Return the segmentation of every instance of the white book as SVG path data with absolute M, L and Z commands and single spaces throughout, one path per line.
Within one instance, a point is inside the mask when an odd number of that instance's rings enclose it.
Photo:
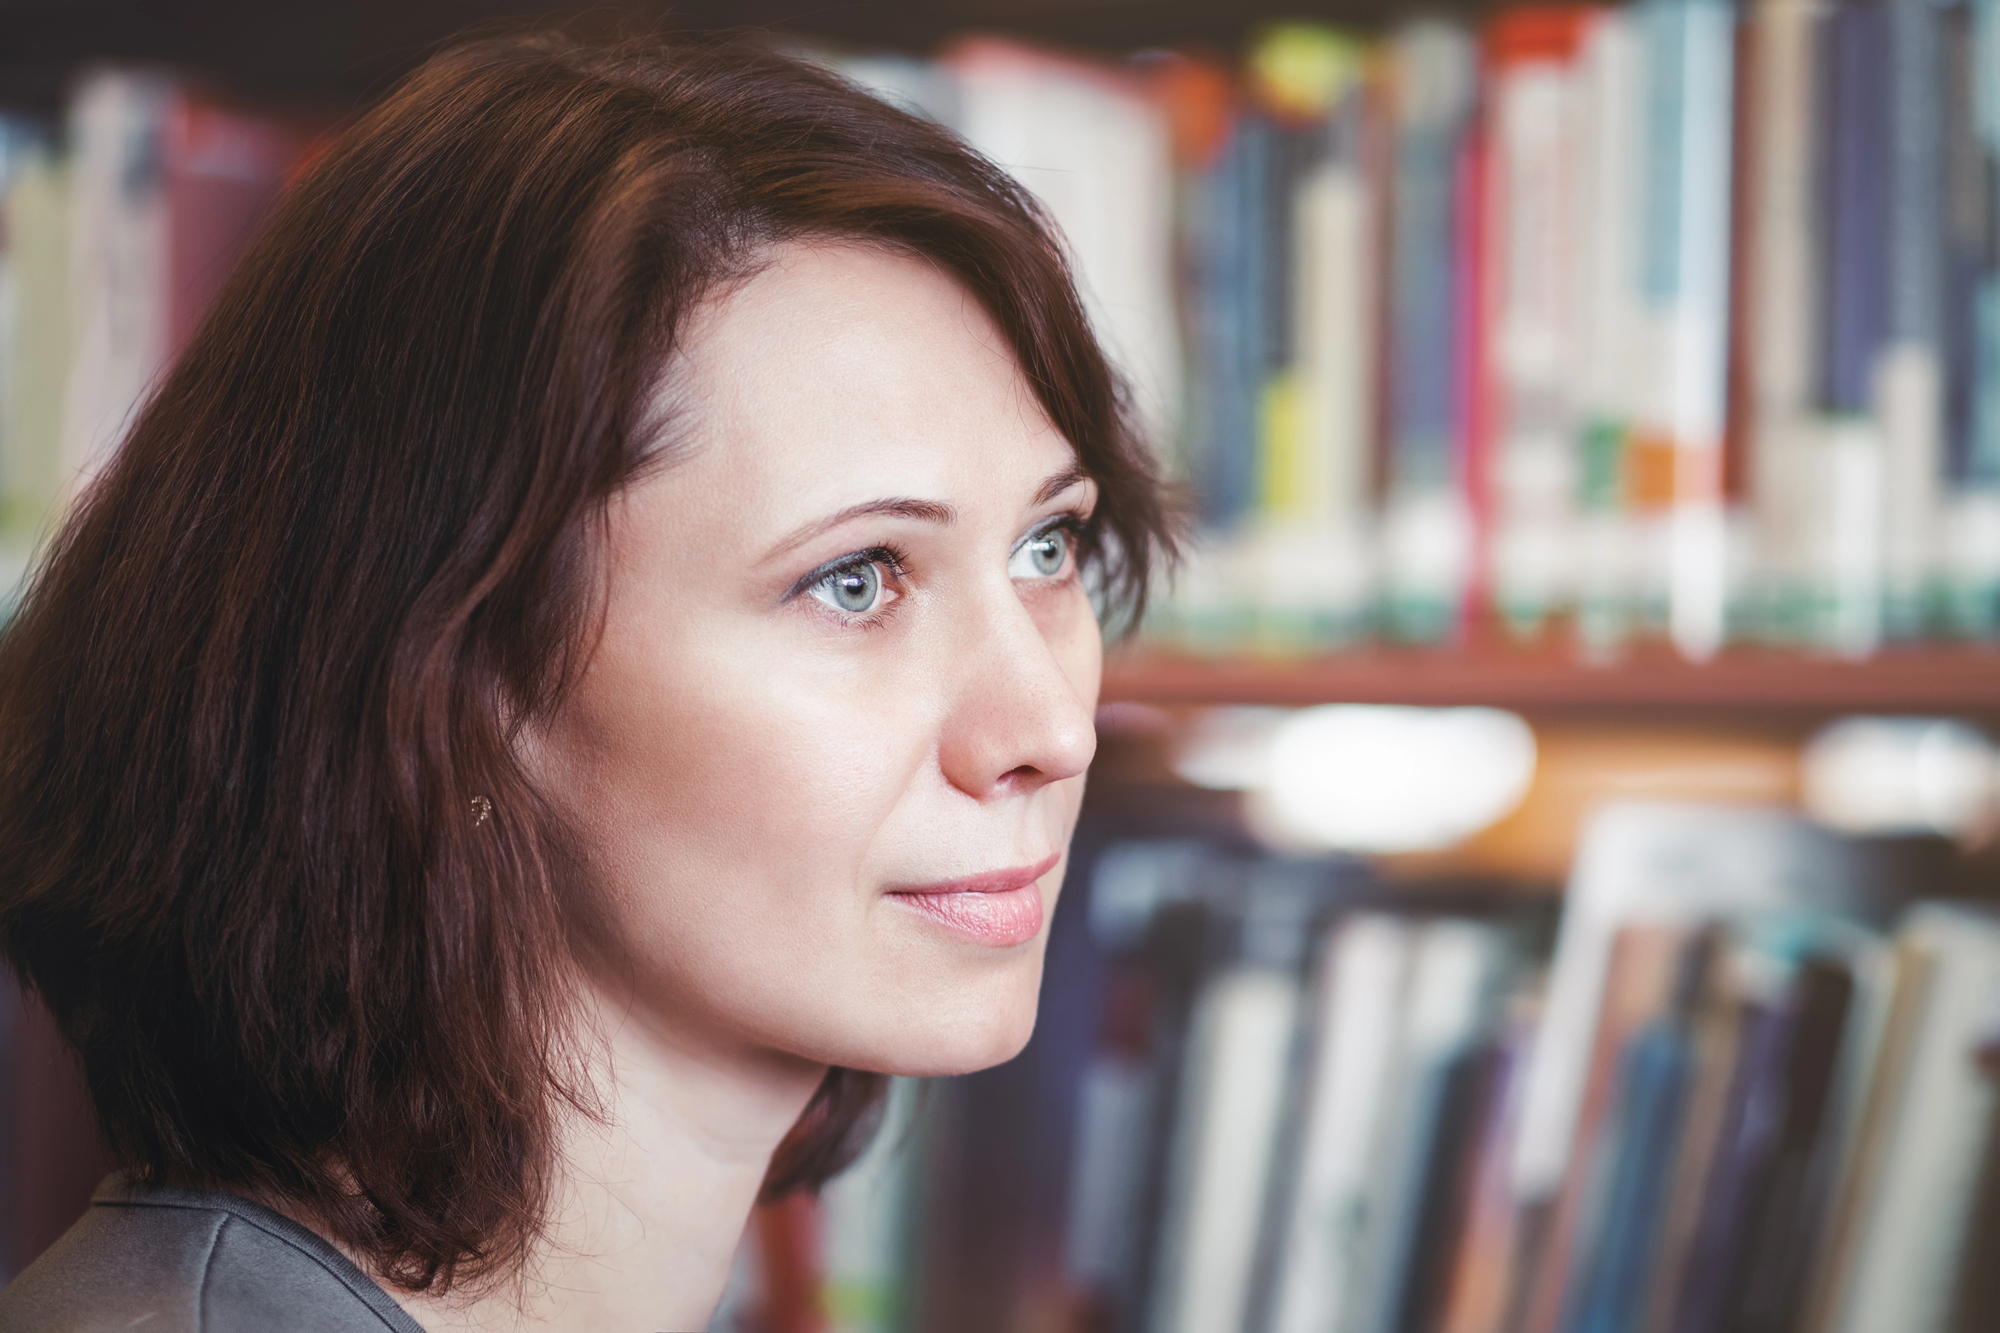
M 45 535 L 59 494 L 63 388 L 71 352 L 69 300 L 70 197 L 68 168 L 49 143 L 31 134 L 8 135 L 0 209 L 0 390 L 0 562 L 0 593 L 10 599 L 35 545 Z
M 1174 294 L 1173 210 L 1174 181 L 1169 128 L 1161 108 L 1120 71 L 1057 57 L 989 38 L 968 43 L 946 58 L 957 90 L 957 129 L 966 140 L 1032 191 L 1053 216 L 1069 246 L 1086 309 L 1099 336 L 1130 382 L 1143 425 L 1164 462 L 1180 405 L 1180 352 Z
M 1696 922 L 1716 916 L 1803 909 L 1858 913 L 1865 907 L 1868 887 L 1856 858 L 1838 837 L 1785 811 L 1744 806 L 1617 801 L 1600 807 L 1584 826 L 1565 898 L 1543 1020 L 1531 1058 L 1513 1169 L 1516 1193 L 1526 1202 L 1554 1197 L 1568 1169 L 1614 938 L 1624 924 Z
M 854 1163 L 824 1186 L 820 1193 L 821 1247 L 826 1333 L 892 1333 L 901 1326 L 898 1302 L 907 1285 L 908 1230 L 916 1165 L 914 1127 L 921 1082 L 899 1077 L 891 1081 L 882 1123 L 872 1142 Z
M 1284 622 L 1304 622 L 1318 639 L 1349 640 L 1365 632 L 1374 594 L 1371 476 L 1377 408 L 1378 191 L 1363 154 L 1368 110 L 1361 92 L 1359 55 L 1349 54 L 1328 112 L 1331 149 L 1298 181 L 1293 199 L 1293 371 L 1298 416 L 1296 457 L 1289 460 L 1291 476 L 1272 501 L 1256 588 Z
M 1752 12 L 1754 61 L 1751 151 L 1758 168 L 1750 180 L 1750 299 L 1746 302 L 1744 335 L 1750 344 L 1752 471 L 1750 482 L 1763 601 L 1785 624 L 1795 623 L 1814 580 L 1813 447 L 1806 423 L 1814 404 L 1817 291 L 1816 270 L 1819 203 L 1815 183 L 1816 7 L 1814 0 L 1758 0 Z
M 1642 276 L 1645 299 L 1645 366 L 1638 422 L 1641 437 L 1672 453 L 1673 496 L 1652 567 L 1663 582 L 1652 595 L 1665 603 L 1670 638 L 1685 656 L 1699 660 L 1711 656 L 1723 642 L 1728 594 L 1727 526 L 1721 492 L 1722 443 L 1726 416 L 1735 17 L 1727 0 L 1646 0 L 1635 8 L 1645 65 L 1646 111 Z
M 1397 1041 L 1414 930 L 1407 918 L 1368 912 L 1354 916 L 1329 935 L 1323 947 L 1313 1000 L 1313 1033 L 1293 1197 L 1281 1242 L 1270 1333 L 1337 1333 L 1362 1281 L 1370 1216 L 1368 1192 L 1384 1103 L 1385 1082 Z
M 178 95 L 172 80 L 152 72 L 107 69 L 94 72 L 80 83 L 71 105 L 69 130 L 73 165 L 73 237 L 70 290 L 74 358 L 68 373 L 60 454 L 63 488 L 71 493 L 84 486 L 106 462 L 163 369 L 169 350 L 170 236 L 168 206 L 162 178 L 167 120 Z
M 1168 1203 L 1149 1321 L 1156 1333 L 1240 1333 L 1246 1327 L 1257 1253 L 1286 1090 L 1300 996 L 1300 985 L 1290 973 L 1260 966 L 1240 966 L 1210 980 L 1197 1001 L 1171 1159 Z
M 1499 986 L 1507 967 L 1508 949 L 1498 929 L 1470 921 L 1440 920 L 1420 925 L 1413 942 L 1407 997 L 1392 1060 L 1386 1074 L 1368 1189 L 1366 1256 L 1359 1268 L 1360 1279 L 1338 1327 L 1345 1333 L 1396 1333 L 1417 1242 L 1425 1184 L 1451 1065 L 1499 1021 Z
M 1846 1333 L 1941 1333 L 1946 1329 L 1977 1172 L 1995 1110 L 1995 1085 L 1975 1061 L 1979 1048 L 2000 1036 L 2000 920 L 1987 913 L 1955 905 L 1931 903 L 1915 907 L 1905 922 L 1903 937 L 1932 955 L 1934 971 L 1862 1239 L 1838 1301 L 1834 1327 Z M 1990 1262 L 1990 1256 L 1964 1256 L 1968 1262 Z
M 1516 631 L 1531 634 L 1572 596 L 1579 469 L 1574 371 L 1579 350 L 1578 193 L 1586 104 L 1577 62 L 1572 59 L 1538 58 L 1502 62 L 1490 81 L 1491 153 L 1486 207 L 1492 351 L 1497 411 L 1491 564 L 1497 607 Z
M 1078 1092 L 1076 1129 L 1063 1248 L 1065 1275 L 1076 1290 L 1117 1298 L 1126 1296 L 1125 1284 L 1136 1267 L 1136 1250 L 1143 1233 L 1141 1213 L 1155 1107 L 1156 1073 L 1150 1062 L 1131 1053 L 1101 1049 L 1085 1069 Z
M 1579 628 L 1587 648 L 1607 653 L 1629 633 L 1639 592 L 1637 534 L 1626 501 L 1623 461 L 1637 408 L 1642 316 L 1640 280 L 1640 174 L 1643 97 L 1642 66 L 1635 25 L 1627 12 L 1611 9 L 1592 19 L 1585 37 L 1576 75 L 1579 130 L 1576 241 L 1578 328 L 1574 374 L 1581 466 L 1576 597 L 1580 608 Z
M 1946 231 L 1943 204 L 1945 156 L 1942 80 L 1945 72 L 1942 7 L 1933 0 L 1886 0 L 1888 39 L 1887 137 L 1886 342 L 1876 353 L 1871 401 L 1884 436 L 1883 584 L 1885 631 L 1895 638 L 1914 638 L 1924 629 L 1929 599 L 1941 570 L 1942 543 L 1937 539 L 1944 468 L 1943 266 L 1938 253 Z

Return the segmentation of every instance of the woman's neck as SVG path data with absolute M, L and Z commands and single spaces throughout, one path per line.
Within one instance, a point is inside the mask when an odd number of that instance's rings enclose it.
M 521 1333 L 648 1333 L 705 1328 L 722 1292 L 735 1250 L 774 1149 L 799 1116 L 824 1075 L 824 1066 L 674 1030 L 654 1021 L 628 999 L 593 990 L 586 998 L 586 1019 L 597 1031 L 591 1070 L 601 1102 L 601 1119 L 572 1115 L 561 1141 L 547 1228 L 518 1281 L 500 1283 L 469 1296 L 397 1293 L 397 1298 L 428 1333 Z

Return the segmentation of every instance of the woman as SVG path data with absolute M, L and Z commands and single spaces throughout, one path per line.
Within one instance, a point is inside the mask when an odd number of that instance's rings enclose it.
M 819 1184 L 856 1151 L 885 1074 L 950 1075 L 1008 1059 L 1032 1028 L 1043 944 L 1092 746 L 1101 639 L 1091 599 L 1130 612 L 1168 538 L 1154 475 L 1045 223 L 1019 188 L 945 132 L 806 66 L 735 44 L 590 48 L 536 38 L 469 45 L 433 59 L 349 130 L 300 182 L 57 542 L 0 649 L 0 929 L 12 962 L 77 1048 L 106 1137 L 124 1166 L 76 1228 L 0 1296 L 0 1329 L 667 1329 L 705 1325 L 752 1201 Z

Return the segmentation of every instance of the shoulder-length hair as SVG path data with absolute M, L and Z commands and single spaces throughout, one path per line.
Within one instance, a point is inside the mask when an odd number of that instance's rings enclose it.
M 646 42 L 609 47 L 534 36 L 476 42 L 435 56 L 350 127 L 294 186 L 103 474 L 56 538 L 0 647 L 0 943 L 79 1053 L 102 1128 L 118 1160 L 141 1177 L 287 1200 L 404 1287 L 437 1289 L 518 1266 L 543 1222 L 558 1115 L 591 1102 L 566 1051 L 566 930 L 575 917 L 563 831 L 517 764 L 513 731 L 556 708 L 594 642 L 593 570 L 607 501 L 657 450 L 662 373 L 695 303 L 786 240 L 839 237 L 903 248 L 942 266 L 983 303 L 1102 496 L 1086 546 L 1109 600 L 1136 612 L 1150 566 L 1172 545 L 1153 465 L 1085 317 L 1058 241 L 1028 194 L 943 128 L 885 105 L 824 70 L 737 42 Z M 772 1162 L 766 1197 L 817 1184 L 849 1159 L 881 1080 L 835 1069 Z

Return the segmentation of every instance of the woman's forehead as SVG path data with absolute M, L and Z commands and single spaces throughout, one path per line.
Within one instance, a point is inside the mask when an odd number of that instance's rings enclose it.
M 684 484 L 742 503 L 757 503 L 782 512 L 833 511 L 891 494 L 961 505 L 989 495 L 1033 495 L 1047 476 L 1074 464 L 1075 450 L 1054 430 L 999 332 L 978 302 L 933 264 L 893 251 L 853 244 L 795 246 L 736 287 L 689 330 L 674 394 Z

